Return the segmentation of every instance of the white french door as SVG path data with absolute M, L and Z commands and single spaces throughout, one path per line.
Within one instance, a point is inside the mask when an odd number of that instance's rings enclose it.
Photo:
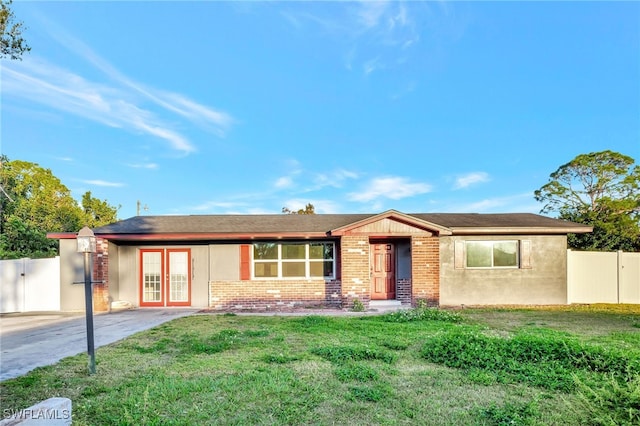
M 140 306 L 191 306 L 191 256 L 190 249 L 140 249 Z

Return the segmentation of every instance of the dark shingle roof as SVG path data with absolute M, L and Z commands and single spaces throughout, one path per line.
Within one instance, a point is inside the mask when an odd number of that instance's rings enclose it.
M 578 227 L 585 227 L 583 225 L 535 214 L 527 213 L 501 213 L 497 214 L 459 213 L 433 213 L 423 214 L 409 214 L 409 215 L 450 228 L 476 227 L 544 227 L 553 228 L 558 227 L 565 228 L 571 225 L 575 225 Z
M 193 238 L 200 234 L 219 235 L 223 234 L 252 235 L 287 234 L 304 236 L 312 234 L 323 235 L 333 230 L 377 216 L 376 214 L 327 214 L 301 215 L 274 214 L 270 215 L 201 215 L 179 216 L 138 216 L 94 229 L 97 235 L 108 235 L 112 238 L 129 234 L 145 235 L 164 234 L 188 234 Z M 485 233 L 498 232 L 502 229 L 506 232 L 516 232 L 520 229 L 531 233 L 537 229 L 544 233 L 585 232 L 587 226 L 529 213 L 488 214 L 439 213 L 417 213 L 406 215 L 420 220 L 451 229 L 454 234 L 469 231 Z
M 95 234 L 164 233 L 280 233 L 284 232 L 299 233 L 324 233 L 328 231 L 373 216 L 369 214 L 328 214 L 302 215 L 275 214 L 271 215 L 200 215 L 178 216 L 137 216 L 95 229 Z

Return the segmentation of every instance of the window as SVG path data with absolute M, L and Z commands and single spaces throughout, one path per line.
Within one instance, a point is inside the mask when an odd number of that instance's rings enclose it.
M 335 273 L 334 250 L 334 243 L 321 242 L 303 243 L 277 243 L 265 242 L 253 244 L 253 276 L 257 278 L 317 278 L 334 277 Z
M 518 241 L 466 241 L 466 267 L 471 268 L 518 268 Z

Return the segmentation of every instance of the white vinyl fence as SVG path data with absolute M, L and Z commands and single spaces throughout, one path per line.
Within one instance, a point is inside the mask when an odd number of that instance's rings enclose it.
M 614 252 L 585 252 L 568 250 L 567 267 L 567 282 L 568 303 L 613 303 L 640 304 L 640 253 Z
M 40 311 L 60 311 L 60 256 L 54 258 L 38 259 L 30 259 L 0 260 L 0 313 Z

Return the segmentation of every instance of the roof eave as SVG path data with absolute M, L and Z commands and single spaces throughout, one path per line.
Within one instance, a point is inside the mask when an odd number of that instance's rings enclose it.
M 77 232 L 51 232 L 46 234 L 46 238 L 49 239 L 76 239 L 77 237 Z
M 589 226 L 582 226 L 580 227 L 453 227 L 451 228 L 453 235 L 503 235 L 526 234 L 542 234 L 551 235 L 583 233 L 589 233 L 593 231 L 593 228 Z
M 116 233 L 108 234 L 96 234 L 96 236 L 109 240 L 128 241 L 202 241 L 225 240 L 250 240 L 273 239 L 304 239 L 327 238 L 327 234 L 323 232 L 311 232 L 301 233 L 293 232 L 283 233 L 278 233 L 155 233 L 149 234 L 145 233 L 129 234 L 120 234 Z

